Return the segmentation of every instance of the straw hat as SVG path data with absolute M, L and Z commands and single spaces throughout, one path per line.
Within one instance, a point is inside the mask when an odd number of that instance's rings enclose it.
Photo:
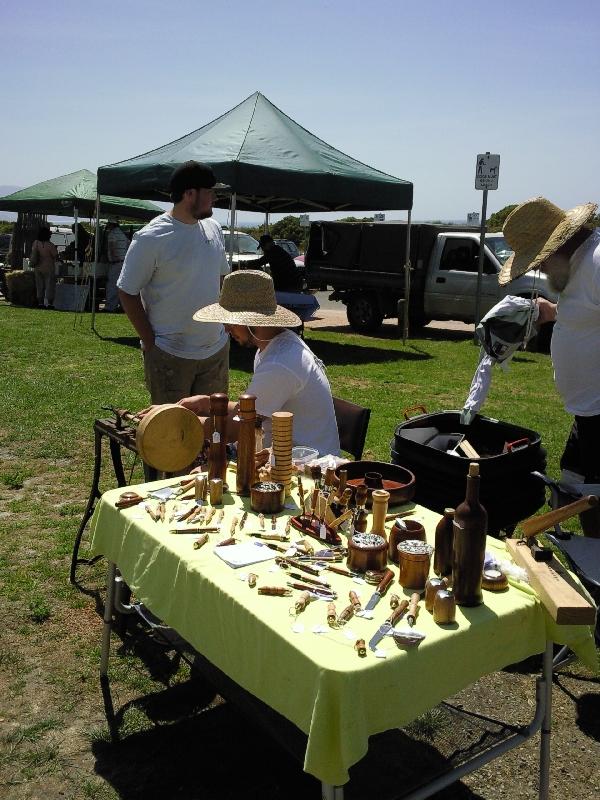
M 515 253 L 506 260 L 499 274 L 498 281 L 500 285 L 504 285 L 530 270 L 540 266 L 547 258 L 553 254 L 587 223 L 592 219 L 597 209 L 597 205 L 593 203 L 582 204 L 566 212 L 542 197 L 536 197 L 517 206 L 506 219 L 503 229 L 504 237 Z
M 259 270 L 238 270 L 226 276 L 223 282 L 219 302 L 200 309 L 192 316 L 196 321 L 255 326 L 286 327 L 295 327 L 301 325 L 301 320 L 296 314 L 277 304 L 272 277 Z

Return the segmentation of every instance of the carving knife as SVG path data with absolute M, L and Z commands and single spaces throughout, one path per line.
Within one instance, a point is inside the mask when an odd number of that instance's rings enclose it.
M 394 611 L 380 627 L 370 640 L 369 643 L 369 648 L 373 651 L 377 650 L 377 646 L 383 637 L 386 636 L 405 613 L 409 605 L 409 600 L 403 599 Z
M 391 569 L 387 568 L 374 593 L 369 600 L 365 610 L 367 612 L 372 611 L 375 607 L 381 598 L 386 592 L 394 578 L 394 574 Z

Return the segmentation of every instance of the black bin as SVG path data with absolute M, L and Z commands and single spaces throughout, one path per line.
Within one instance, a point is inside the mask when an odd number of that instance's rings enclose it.
M 455 507 L 465 498 L 466 478 L 470 461 L 477 461 L 480 471 L 480 499 L 488 513 L 489 533 L 510 532 L 518 522 L 534 514 L 545 502 L 545 487 L 541 480 L 533 475 L 533 471 L 546 472 L 546 452 L 541 445 L 541 438 L 538 432 L 509 423 L 479 415 L 468 426 L 460 423 L 461 411 L 453 410 L 420 415 L 398 425 L 391 443 L 391 461 L 412 471 L 416 477 L 415 501 L 439 513 L 446 507 Z M 462 433 L 481 457 L 476 460 L 450 454 L 445 450 L 459 441 Z

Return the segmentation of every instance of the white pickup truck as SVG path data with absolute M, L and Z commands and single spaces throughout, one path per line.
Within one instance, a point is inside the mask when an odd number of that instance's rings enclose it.
M 384 319 L 398 316 L 398 301 L 404 298 L 404 271 L 407 225 L 403 223 L 357 223 L 313 222 L 311 226 L 305 263 L 308 283 L 311 288 L 332 287 L 330 298 L 346 304 L 348 321 L 353 329 L 360 332 L 376 332 Z M 411 280 L 409 318 L 413 329 L 434 320 L 457 320 L 471 323 L 475 321 L 475 312 L 479 249 L 479 228 L 416 224 L 411 226 Z M 535 293 L 553 301 L 557 299 L 543 274 L 532 271 L 501 288 L 498 283 L 498 271 L 511 252 L 501 234 L 487 234 L 486 239 L 481 290 L 481 317 L 506 294 L 529 297 Z

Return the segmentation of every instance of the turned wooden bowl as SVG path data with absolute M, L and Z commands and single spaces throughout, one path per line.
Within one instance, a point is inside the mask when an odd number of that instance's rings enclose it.
M 354 491 L 358 485 L 365 483 L 365 474 L 370 473 L 378 473 L 382 476 L 381 485 L 368 488 L 367 506 L 371 505 L 371 495 L 373 488 L 380 488 L 390 492 L 389 506 L 402 504 L 410 501 L 414 497 L 416 480 L 414 474 L 402 466 L 384 462 L 372 461 L 356 461 L 343 463 L 336 471 L 338 478 L 340 470 L 347 470 L 347 487 Z

